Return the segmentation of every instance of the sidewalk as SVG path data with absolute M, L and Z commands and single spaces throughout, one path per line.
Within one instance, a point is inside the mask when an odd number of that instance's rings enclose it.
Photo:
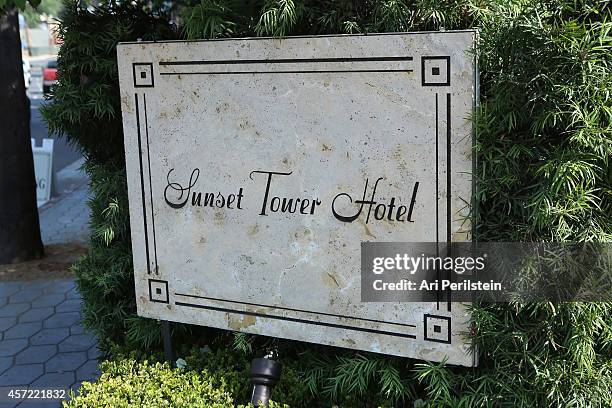
M 87 243 L 89 239 L 89 208 L 87 204 L 89 194 L 88 187 L 88 177 L 79 169 L 83 164 L 82 158 L 58 172 L 56 178 L 56 192 L 57 196 L 53 198 L 39 209 L 41 235 L 44 245 L 59 243 Z
M 12 402 L 6 397 L 9 389 L 43 389 L 64 390 L 67 395 L 69 389 L 77 389 L 82 381 L 91 381 L 99 375 L 97 358 L 99 354 L 94 337 L 85 331 L 80 321 L 81 300 L 72 280 L 44 280 L 40 281 L 0 283 L 0 330 L 0 386 L 3 390 L 0 400 L 0 407 L 60 407 L 61 403 L 57 400 L 46 402 L 36 401 Z
M 16 401 L 6 397 L 11 389 L 65 390 L 65 397 L 70 389 L 77 390 L 82 381 L 97 379 L 99 375 L 97 359 L 99 355 L 95 338 L 83 329 L 80 310 L 82 301 L 75 287 L 74 278 L 60 278 L 72 275 L 67 270 L 66 253 L 74 257 L 83 252 L 89 238 L 88 178 L 80 169 L 82 163 L 81 159 L 57 173 L 57 196 L 39 209 L 41 235 L 46 248 L 47 258 L 22 264 L 0 266 L 0 276 L 18 281 L 0 281 L 0 407 L 62 407 L 59 400 L 44 400 Z M 74 247 L 82 249 L 75 253 Z

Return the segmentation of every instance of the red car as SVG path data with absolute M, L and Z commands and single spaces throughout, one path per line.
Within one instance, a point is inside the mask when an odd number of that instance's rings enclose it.
M 57 60 L 49 60 L 46 65 L 43 69 L 43 94 L 49 94 L 51 90 L 51 86 L 57 82 Z

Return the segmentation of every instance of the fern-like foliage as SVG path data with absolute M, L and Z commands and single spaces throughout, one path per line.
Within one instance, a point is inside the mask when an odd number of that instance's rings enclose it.
M 267 0 L 264 6 L 263 12 L 255 28 L 256 33 L 261 36 L 271 36 L 282 37 L 286 35 L 295 25 L 302 12 L 301 4 L 297 3 L 293 0 Z

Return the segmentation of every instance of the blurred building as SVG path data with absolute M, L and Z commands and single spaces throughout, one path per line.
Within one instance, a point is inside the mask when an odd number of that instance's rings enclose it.
M 60 41 L 57 34 L 58 30 L 58 22 L 53 18 L 42 16 L 40 24 L 36 27 L 32 28 L 27 25 L 24 17 L 20 14 L 19 19 L 21 40 L 22 44 L 22 52 L 25 57 L 33 57 L 45 55 L 56 55 L 60 46 Z

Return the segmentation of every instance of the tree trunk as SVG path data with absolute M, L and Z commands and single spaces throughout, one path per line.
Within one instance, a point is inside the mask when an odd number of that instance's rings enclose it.
M 30 137 L 29 120 L 29 101 L 26 95 L 21 58 L 21 45 L 17 10 L 12 8 L 0 13 L 0 264 L 18 262 L 42 257 L 43 253 L 36 198 L 36 186 Z

